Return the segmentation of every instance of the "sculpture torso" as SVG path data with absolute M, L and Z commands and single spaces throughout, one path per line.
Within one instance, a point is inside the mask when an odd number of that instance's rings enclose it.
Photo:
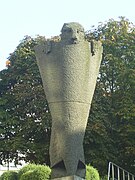
M 43 78 L 46 77 L 44 82 L 43 83 L 45 87 L 46 91 L 45 91 L 49 104 L 50 102 L 71 101 L 86 102 L 86 100 L 88 104 L 90 100 L 90 95 L 91 94 L 87 93 L 87 89 L 90 89 L 89 84 L 87 81 L 89 81 L 90 73 L 89 71 L 90 63 L 89 43 L 86 41 L 84 41 L 78 44 L 66 45 L 62 43 L 64 42 L 52 43 L 51 46 L 51 52 L 44 54 L 44 58 L 42 58 L 42 63 L 40 60 L 40 69 L 43 69 L 46 65 L 46 70 L 44 71 L 42 70 L 43 74 L 41 74 Z M 51 93 L 49 90 L 51 85 L 52 88 Z M 44 45 L 45 50 L 47 48 L 47 44 L 46 47 Z M 75 93 L 78 92 L 77 94 Z M 49 97 L 48 95 L 49 92 Z

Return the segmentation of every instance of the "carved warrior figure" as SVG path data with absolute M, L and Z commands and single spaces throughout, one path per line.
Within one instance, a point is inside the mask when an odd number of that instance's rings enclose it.
M 75 175 L 84 178 L 85 176 L 85 163 L 83 147 L 83 140 L 84 136 L 91 103 L 95 87 L 100 65 L 102 54 L 102 46 L 100 42 L 96 41 L 92 41 L 91 43 L 86 40 L 83 27 L 78 23 L 65 23 L 62 28 L 60 38 L 54 38 L 50 40 L 46 41 L 42 44 L 35 47 L 36 55 L 39 68 L 41 75 L 46 96 L 48 102 L 52 118 L 52 128 L 50 144 L 50 158 L 52 170 L 52 178 L 57 178 Z

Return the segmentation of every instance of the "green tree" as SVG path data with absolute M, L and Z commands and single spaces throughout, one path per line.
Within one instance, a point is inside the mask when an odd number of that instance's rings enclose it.
M 88 151 L 88 147 L 92 150 L 94 146 L 95 152 L 93 149 L 94 155 L 90 151 L 89 157 L 92 161 L 93 165 L 101 170 L 99 171 L 104 173 L 103 168 L 107 161 L 111 161 L 130 171 L 134 172 L 135 142 L 134 143 L 135 135 L 135 122 L 134 124 L 135 116 L 135 96 L 134 92 L 135 86 L 135 45 L 134 47 L 135 39 L 135 29 L 133 24 L 123 17 L 120 17 L 120 21 L 116 21 L 112 19 L 105 24 L 99 24 L 98 28 L 90 31 L 87 35 L 88 39 L 94 38 L 102 41 L 104 49 L 100 72 L 95 93 L 93 100 L 91 112 L 87 129 L 90 129 L 90 131 L 85 133 L 87 138 L 87 133 L 89 133 L 89 137 L 92 138 L 91 142 L 95 139 L 95 141 L 90 143 L 86 150 L 86 154 Z M 95 134 L 93 138 L 91 128 L 96 133 L 97 129 L 92 127 L 97 121 L 99 137 L 96 138 Z M 103 130 L 105 132 L 102 138 Z M 103 166 L 99 163 L 103 162 Z M 98 149 L 96 154 L 96 148 Z M 103 161 L 99 160 L 102 158 Z M 98 153 L 100 157 L 99 159 Z
M 13 133 L 14 131 L 14 136 L 10 138 L 11 146 L 15 151 L 25 155 L 25 161 L 33 161 L 36 163 L 49 163 L 48 149 L 50 136 L 50 125 L 51 123 L 50 118 L 50 114 L 47 103 L 44 93 L 41 79 L 36 62 L 35 54 L 33 48 L 38 42 L 42 40 L 42 38 L 36 38 L 36 40 L 28 36 L 26 36 L 16 49 L 10 56 L 9 59 L 11 63 L 7 70 L 2 71 L 0 74 L 1 82 L 0 81 L 1 93 L 1 97 L 8 101 L 5 111 L 6 112 L 7 110 L 10 117 L 11 118 L 7 117 L 6 124 L 9 120 L 11 123 L 17 121 L 12 127 L 14 128 Z M 3 124 L 6 128 L 8 126 Z M 12 132 L 12 129 L 9 130 Z
M 7 163 L 8 167 L 9 165 L 10 160 L 15 159 L 16 159 L 17 155 L 16 151 L 13 150 L 11 146 L 12 144 L 11 139 L 14 138 L 15 134 L 15 132 L 14 130 L 17 125 L 17 121 L 14 119 L 13 121 L 11 115 L 9 114 L 8 103 L 10 100 L 11 102 L 11 97 L 7 94 L 3 94 L 2 89 L 0 89 L 0 90 L 3 95 L 2 98 L 0 95 L 0 164 L 4 163 L 3 162 L 3 161 Z

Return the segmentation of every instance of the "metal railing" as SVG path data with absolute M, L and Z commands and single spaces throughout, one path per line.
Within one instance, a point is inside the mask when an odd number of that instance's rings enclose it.
M 131 173 L 122 168 L 115 164 L 111 162 L 109 162 L 108 171 L 108 180 L 135 180 L 135 175 L 134 175 Z

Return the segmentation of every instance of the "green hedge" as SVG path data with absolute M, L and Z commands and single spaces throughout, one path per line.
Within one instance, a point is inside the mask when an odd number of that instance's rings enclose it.
M 18 179 L 21 180 L 46 180 L 50 178 L 51 169 L 47 166 L 41 165 L 30 164 L 25 166 L 18 172 Z
M 8 171 L 4 172 L 0 177 L 0 180 L 18 180 L 18 177 L 17 172 L 13 171 Z
M 7 171 L 2 174 L 0 178 L 0 180 L 46 180 L 50 179 L 51 170 L 48 166 L 32 164 L 29 164 L 25 166 L 21 169 L 20 169 L 18 173 L 14 171 Z M 97 170 L 93 167 L 89 165 L 87 165 L 86 168 L 86 180 L 100 180 L 99 174 Z
M 103 177 L 101 177 L 101 180 L 108 180 L 108 176 L 107 175 Z
M 35 164 L 29 164 L 25 166 L 19 170 L 18 174 L 18 178 L 19 180 L 22 175 L 23 174 L 27 172 L 27 171 L 31 171 L 35 169 L 36 169 L 37 165 Z
M 87 165 L 86 168 L 86 180 L 100 180 L 100 177 L 98 172 L 97 169 L 96 169 L 90 165 Z
M 45 171 L 34 170 L 32 171 L 28 171 L 21 176 L 20 180 L 48 180 L 50 176 L 47 174 L 43 172 Z

